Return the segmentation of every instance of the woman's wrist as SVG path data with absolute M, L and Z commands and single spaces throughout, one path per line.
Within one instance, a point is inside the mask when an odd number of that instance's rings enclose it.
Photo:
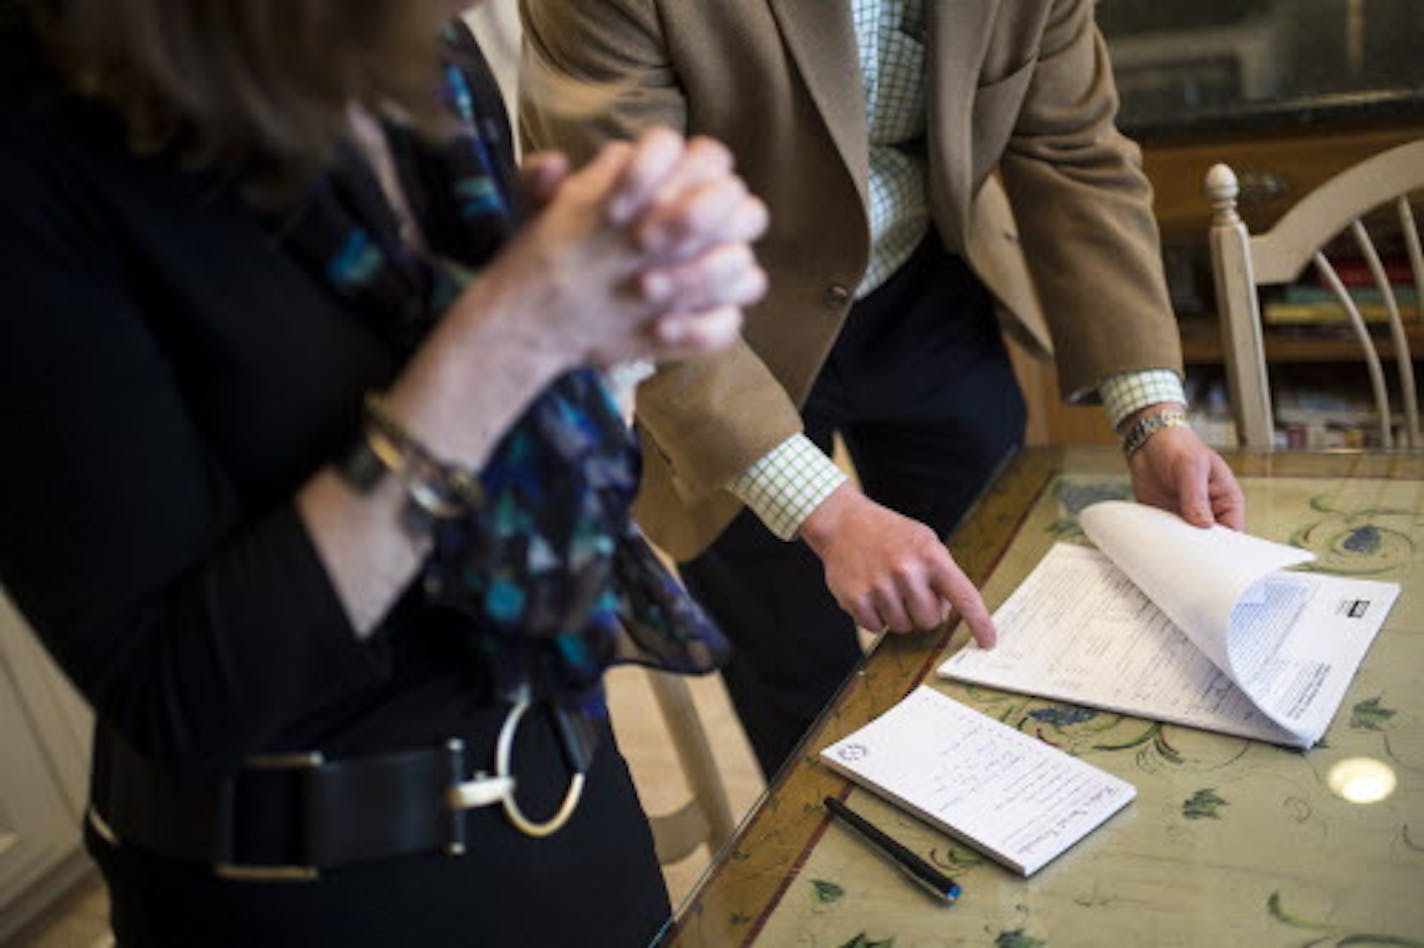
M 480 466 L 491 449 L 540 391 L 575 364 L 574 356 L 545 328 L 522 294 L 508 293 L 497 279 L 477 278 L 440 322 L 387 393 L 384 404 L 394 419 L 443 458 L 472 467 Z

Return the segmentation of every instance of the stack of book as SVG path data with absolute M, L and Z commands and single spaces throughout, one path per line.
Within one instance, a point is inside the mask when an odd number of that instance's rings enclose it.
M 1378 448 L 1379 428 L 1375 404 L 1362 368 L 1357 365 L 1310 364 L 1277 366 L 1273 370 L 1273 397 L 1278 447 L 1308 450 Z
M 1269 326 L 1337 326 L 1349 323 L 1346 309 L 1321 278 L 1314 282 L 1302 282 L 1286 286 L 1277 297 L 1264 300 L 1262 321 Z M 1381 324 L 1388 322 L 1387 304 L 1364 260 L 1346 260 L 1335 264 L 1336 271 L 1366 323 Z M 1401 255 L 1384 261 L 1386 274 L 1403 321 L 1416 323 L 1424 321 L 1408 260 Z
M 1272 384 L 1275 427 L 1273 443 L 1277 449 L 1308 450 L 1365 449 L 1379 446 L 1378 415 L 1362 371 L 1356 367 L 1315 364 L 1272 366 Z M 1190 425 L 1207 444 L 1218 449 L 1234 447 L 1238 442 L 1223 373 L 1199 366 L 1191 366 L 1185 380 Z

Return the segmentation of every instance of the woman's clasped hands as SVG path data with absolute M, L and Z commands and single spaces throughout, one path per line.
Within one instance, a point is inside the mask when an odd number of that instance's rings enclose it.
M 768 282 L 750 246 L 768 227 L 767 209 L 734 173 L 732 155 L 723 145 L 706 138 L 685 139 L 668 129 L 654 129 L 635 141 L 610 144 L 582 169 L 571 172 L 561 154 L 540 154 L 525 161 L 521 182 L 534 216 L 487 272 L 490 279 L 509 288 L 513 297 L 523 300 L 521 323 L 527 331 L 537 327 L 544 342 L 567 364 L 588 363 L 606 365 L 637 359 L 676 359 L 714 351 L 732 343 L 741 327 L 741 308 L 760 300 Z
M 611 143 L 577 171 L 559 154 L 532 155 L 521 169 L 519 185 L 526 210 L 523 225 L 465 289 L 385 395 L 389 411 L 437 455 L 462 466 L 478 466 L 497 439 L 538 392 L 564 372 L 581 365 L 607 366 L 638 360 L 671 360 L 711 353 L 737 340 L 743 309 L 763 296 L 768 282 L 750 247 L 768 227 L 767 209 L 734 173 L 731 152 L 716 142 L 657 129 L 632 142 Z

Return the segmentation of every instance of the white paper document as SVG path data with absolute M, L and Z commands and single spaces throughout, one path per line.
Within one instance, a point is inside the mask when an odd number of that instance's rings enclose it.
M 823 760 L 830 766 L 956 838 L 1026 876 L 1048 863 L 1127 804 L 1137 793 L 1131 784 L 986 716 L 922 685 L 889 711 L 820 753 Z
M 1056 544 L 994 616 L 1001 638 L 993 650 L 965 646 L 939 668 L 944 677 L 1287 745 L 1310 747 L 1324 734 L 1365 654 L 1398 595 L 1399 584 L 1284 570 L 1314 558 L 1309 552 L 1218 527 L 1202 530 L 1156 508 L 1112 500 L 1090 506 L 1080 516 L 1080 524 L 1098 549 Z

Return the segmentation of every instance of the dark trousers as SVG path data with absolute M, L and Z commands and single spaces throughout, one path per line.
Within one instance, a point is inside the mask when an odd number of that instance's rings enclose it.
M 855 305 L 802 410 L 807 435 L 829 455 L 833 433 L 841 433 L 867 496 L 946 535 L 953 529 L 995 473 L 1022 442 L 1026 409 L 1002 342 L 987 292 L 959 258 L 945 254 L 933 233 L 916 253 L 887 283 Z M 719 622 L 735 646 L 723 678 L 765 776 L 772 777 L 862 656 L 852 619 L 839 608 L 826 587 L 822 562 L 804 543 L 779 541 L 750 511 L 743 511 L 705 553 L 679 567 L 687 587 Z

